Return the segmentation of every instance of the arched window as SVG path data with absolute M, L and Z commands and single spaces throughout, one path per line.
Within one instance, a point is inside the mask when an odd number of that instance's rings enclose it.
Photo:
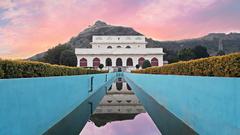
M 117 58 L 116 62 L 116 66 L 122 66 L 122 59 L 121 58 Z
M 138 63 L 141 67 L 142 66 L 145 59 L 142 57 L 138 59 Z
M 154 66 L 158 66 L 158 59 L 154 57 L 154 58 L 151 59 L 151 65 Z
M 80 66 L 83 67 L 87 67 L 87 60 L 88 59 L 82 58 L 80 60 Z
M 93 67 L 98 67 L 100 64 L 100 59 L 96 57 L 96 58 L 93 59 Z
M 109 46 L 106 48 L 111 49 L 112 49 L 112 46 Z
M 133 62 L 132 58 L 128 58 L 127 61 L 126 65 L 129 66 L 133 66 Z
M 105 65 L 108 66 L 112 66 L 112 62 L 111 58 L 107 58 L 105 62 Z
M 126 48 L 132 48 L 130 46 L 126 46 Z
M 121 46 L 117 46 L 117 48 L 121 48 Z

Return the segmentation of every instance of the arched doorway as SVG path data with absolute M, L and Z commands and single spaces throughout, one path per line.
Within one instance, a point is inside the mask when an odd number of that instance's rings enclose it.
M 133 62 L 132 58 L 128 58 L 126 64 L 128 66 L 133 66 Z
M 158 59 L 154 57 L 154 58 L 151 59 L 151 66 L 158 66 Z
M 145 59 L 142 57 L 138 59 L 138 63 L 141 67 L 142 66 Z
M 105 65 L 108 66 L 112 66 L 112 62 L 111 58 L 107 58 L 105 62 Z
M 121 58 L 117 58 L 116 62 L 116 66 L 122 66 L 122 59 Z
M 83 58 L 81 58 L 80 61 L 80 67 L 87 67 L 87 59 Z
M 123 83 L 121 82 L 116 82 L 116 87 L 118 91 L 121 91 L 123 86 Z
M 96 58 L 93 59 L 93 67 L 98 67 L 100 64 L 100 59 L 96 57 Z

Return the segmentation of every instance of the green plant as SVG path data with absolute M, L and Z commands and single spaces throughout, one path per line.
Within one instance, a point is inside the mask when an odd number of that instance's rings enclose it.
M 185 75 L 205 76 L 214 76 L 233 77 L 240 77 L 240 53 L 233 53 L 235 54 L 231 54 L 222 56 L 215 56 L 207 58 L 198 59 L 189 61 L 183 61 L 176 63 L 165 65 L 161 67 L 152 67 L 140 70 L 134 70 L 131 72 L 136 73 L 140 73 L 159 74 L 166 74 Z
M 139 63 L 138 65 L 137 63 L 135 67 L 137 68 L 135 69 L 137 69 L 141 68 L 140 67 Z
M 100 71 L 92 69 L 88 69 L 76 67 L 70 67 L 66 66 L 54 65 L 49 64 L 40 62 L 27 61 L 19 60 L 0 60 L 0 66 L 1 68 L 4 72 L 4 77 L 2 78 L 17 78 L 34 77 L 38 77 L 57 76 L 78 75 L 85 74 L 104 73 L 108 72 L 106 71 Z
M 142 67 L 142 69 L 144 69 L 152 66 L 151 65 L 151 64 L 149 60 L 144 60 Z
M 102 68 L 105 66 L 103 64 L 99 64 L 99 67 L 102 71 Z
M 60 56 L 59 63 L 60 65 L 71 66 L 77 66 L 77 58 L 75 54 L 72 50 L 66 50 L 62 51 Z

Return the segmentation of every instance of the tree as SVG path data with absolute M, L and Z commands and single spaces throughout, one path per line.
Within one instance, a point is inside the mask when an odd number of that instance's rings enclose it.
M 65 45 L 58 44 L 60 45 L 57 46 L 52 48 L 47 51 L 45 56 L 44 57 L 44 62 L 46 62 L 52 64 L 60 64 L 60 56 L 63 51 L 71 49 L 69 46 Z
M 169 62 L 167 63 L 172 63 L 180 61 L 179 60 L 176 52 L 172 50 L 164 49 L 163 50 L 165 54 L 164 56 L 163 54 L 163 59 L 167 61 Z
M 138 65 L 137 63 L 135 67 L 137 68 L 135 69 L 137 69 L 141 68 L 140 67 L 139 63 Z
M 77 64 L 77 58 L 75 54 L 72 50 L 65 50 L 61 52 L 60 59 L 59 60 L 59 64 L 69 66 L 76 66 Z
M 219 50 L 221 51 L 218 51 L 217 56 L 221 56 L 226 54 L 225 53 L 223 50 Z
M 207 48 L 203 46 L 199 45 L 197 46 L 195 46 L 192 50 L 195 55 L 195 59 L 209 57 L 209 55 L 207 51 Z
M 188 60 L 194 59 L 196 57 L 193 51 L 191 51 L 193 50 L 189 48 L 185 48 L 181 50 L 180 50 L 177 55 L 178 55 L 179 60 L 187 61 Z
M 99 67 L 102 71 L 102 68 L 105 66 L 103 64 L 99 64 Z
M 151 64 L 149 60 L 144 60 L 142 67 L 144 69 L 152 66 L 151 65 Z

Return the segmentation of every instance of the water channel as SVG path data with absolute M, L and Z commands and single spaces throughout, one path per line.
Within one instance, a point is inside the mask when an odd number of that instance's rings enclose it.
M 131 88 L 126 82 L 123 78 L 118 78 L 111 86 L 107 91 L 105 96 L 103 97 L 88 121 L 79 135 L 137 135 L 161 135 L 159 130 L 153 121 L 144 108 L 140 101 L 134 93 Z

